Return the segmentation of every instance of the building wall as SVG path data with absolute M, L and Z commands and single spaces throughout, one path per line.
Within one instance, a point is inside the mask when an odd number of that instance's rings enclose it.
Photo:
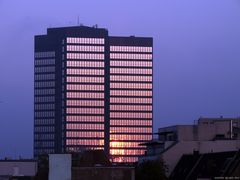
M 56 109 L 56 103 L 55 99 L 56 87 L 55 89 L 56 83 L 56 66 L 55 62 L 56 60 L 55 55 L 55 51 L 49 49 L 48 51 L 42 51 L 45 49 L 37 49 L 40 51 L 35 51 L 35 57 L 34 80 L 35 78 L 34 85 L 34 154 L 51 153 L 55 152 L 55 138 L 56 136 L 55 131 Z M 35 43 L 39 42 L 39 38 L 35 38 Z
M 161 128 L 159 128 L 158 133 L 160 133 L 159 138 L 159 140 L 168 141 L 170 141 L 169 137 L 172 136 L 177 137 L 172 140 L 178 141 L 182 141 L 197 140 L 202 141 L 213 140 L 218 138 L 227 139 L 231 139 L 233 136 L 233 129 L 236 128 L 240 129 L 240 120 L 235 118 L 231 119 L 217 119 L 211 118 L 213 119 L 200 119 L 197 125 L 180 125 Z M 240 139 L 240 134 L 238 131 L 238 136 L 234 137 Z
M 49 157 L 49 180 L 70 180 L 72 175 L 71 172 L 72 165 L 72 161 L 71 154 L 50 154 Z
M 239 132 L 240 126 L 240 119 L 238 118 L 224 118 L 220 117 L 222 118 L 200 118 L 198 122 L 199 136 L 199 140 L 210 140 L 216 137 L 216 135 L 224 135 L 224 138 L 230 139 L 233 137 L 239 139 L 240 139 L 240 130 Z M 239 129 L 235 132 L 234 133 L 234 129 Z
M 198 127 L 198 140 L 213 140 L 216 136 L 217 135 L 224 135 L 226 139 L 227 138 L 230 138 L 230 121 L 223 121 L 221 122 L 204 122 L 199 124 Z
M 193 130 L 194 126 L 192 125 L 183 125 L 181 126 L 177 126 L 177 130 L 178 140 L 183 141 L 189 141 L 194 140 L 194 134 Z
M 65 147 L 67 151 L 77 151 L 87 149 L 103 149 L 105 144 L 104 139 L 105 119 L 105 113 L 104 109 L 105 105 L 105 43 L 105 37 L 89 37 L 79 36 L 75 37 L 71 36 L 66 38 L 66 43 L 64 47 L 66 50 L 66 57 L 64 61 L 64 92 L 63 90 L 64 95 L 63 99 L 65 107 L 65 115 L 64 119 L 65 123 L 66 138 Z
M 153 105 L 152 100 L 153 92 L 152 75 L 153 77 L 152 66 L 152 52 L 153 54 L 152 45 L 152 38 L 126 37 L 110 37 L 110 154 L 113 162 L 132 162 L 137 161 L 139 155 L 143 155 L 145 150 L 144 146 L 139 146 L 139 144 L 152 139 L 152 131 Z
M 25 161 L 27 162 L 11 161 L 0 161 L 0 176 L 23 176 L 35 176 L 37 172 L 37 162 L 31 162 Z

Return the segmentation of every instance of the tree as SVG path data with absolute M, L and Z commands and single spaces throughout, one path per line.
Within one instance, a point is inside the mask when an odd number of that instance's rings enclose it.
M 140 163 L 136 166 L 136 180 L 166 180 L 167 178 L 166 174 L 167 170 L 167 166 L 166 165 L 162 159 L 157 159 L 159 160 L 147 160 Z

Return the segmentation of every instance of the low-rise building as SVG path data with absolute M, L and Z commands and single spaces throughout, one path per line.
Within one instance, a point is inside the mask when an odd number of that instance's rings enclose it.
M 52 180 L 71 180 L 69 179 L 76 180 L 80 179 L 83 180 L 94 180 L 98 179 L 105 180 L 135 180 L 135 167 L 127 165 L 126 166 L 118 164 L 112 164 L 102 150 L 87 150 L 80 153 L 64 154 L 51 154 L 43 156 L 40 156 L 39 163 L 39 169 L 38 173 L 36 177 L 37 180 L 43 180 L 47 179 Z
M 218 118 L 200 118 L 197 124 L 191 125 L 179 125 L 161 128 L 158 129 L 158 140 L 153 140 L 142 145 L 147 146 L 147 150 L 145 155 L 139 159 L 139 162 L 146 160 L 156 159 L 161 157 L 165 162 L 168 167 L 168 174 L 169 176 L 180 159 L 184 154 L 193 154 L 195 151 L 201 154 L 222 152 L 237 151 L 240 149 L 240 118 L 225 118 L 222 117 Z
M 72 170 L 72 180 L 80 180 L 78 179 L 85 180 L 94 180 L 98 179 L 105 180 L 135 180 L 135 169 L 134 167 L 114 166 L 108 167 L 100 166 L 97 166 L 93 167 L 73 167 Z
M 38 168 L 37 167 L 37 161 L 33 160 L 11 160 L 8 159 L 4 160 L 0 160 L 0 180 L 6 180 L 14 178 L 15 179 L 30 179 L 34 177 L 35 177 Z

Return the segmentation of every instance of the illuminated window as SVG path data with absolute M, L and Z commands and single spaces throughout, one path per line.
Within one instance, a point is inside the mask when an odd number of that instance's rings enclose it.
M 104 124 L 78 124 L 74 123 L 74 124 L 67 123 L 66 126 L 67 129 L 70 130 L 68 129 L 77 130 L 103 130 L 104 128 Z
M 152 62 L 150 61 L 110 61 L 110 66 L 115 66 L 130 67 L 152 67 Z
M 95 92 L 97 93 L 85 92 L 67 92 L 67 98 L 79 98 L 94 99 L 100 99 L 104 98 L 104 93 L 99 93 Z M 66 102 L 72 103 L 76 103 L 76 101 L 74 101 L 70 100 L 72 101 L 68 101 Z
M 148 91 L 142 90 L 144 91 L 134 90 L 110 90 L 110 96 L 152 96 L 152 91 Z
M 121 134 L 117 133 L 119 134 L 110 134 L 110 140 L 119 141 L 123 140 L 127 141 L 125 140 L 132 141 L 148 141 L 152 139 L 152 134 L 136 134 L 138 133 L 134 134 Z
M 87 52 L 104 52 L 104 46 L 81 46 L 71 45 L 67 45 L 67 51 L 72 51 Z
M 98 140 L 92 139 L 91 140 L 87 139 L 68 139 L 66 140 L 66 144 L 67 146 L 72 145 L 76 145 L 74 146 L 79 145 L 77 146 L 82 145 L 86 145 L 99 146 L 103 146 L 104 144 L 104 140 L 102 139 Z
M 110 51 L 117 52 L 152 52 L 152 47 L 147 47 L 131 46 L 110 46 Z
M 123 112 L 110 112 L 110 118 L 152 118 L 152 113 L 139 113 L 135 112 L 137 113 Z
M 138 145 L 142 143 L 140 142 L 129 142 L 123 141 L 113 140 L 111 141 L 110 142 L 110 148 L 114 149 L 121 148 L 138 148 L 141 147 L 139 148 L 143 147 Z
M 99 91 L 103 91 L 104 89 L 104 85 L 89 85 L 87 84 L 81 85 L 67 84 L 67 90 L 84 90 Z
M 123 103 L 130 104 L 128 103 L 133 104 L 152 104 L 152 98 L 123 98 L 117 97 L 119 98 L 110 97 L 110 103 Z
M 68 75 L 67 80 L 67 82 L 78 82 L 87 83 L 85 82 L 90 83 L 104 83 L 104 77 L 69 77 Z
M 71 122 L 104 122 L 104 116 L 96 116 L 90 115 L 92 116 L 75 115 L 77 116 L 71 115 L 72 116 L 68 115 L 67 114 L 66 121 Z
M 104 44 L 104 38 L 80 38 L 72 37 L 68 37 L 67 40 L 68 45 L 69 43 L 74 44 Z
M 67 68 L 67 75 L 104 75 L 104 70 L 102 69 L 73 69 Z
M 138 54 L 122 53 L 110 53 L 110 59 L 130 59 L 145 60 L 151 60 L 152 58 L 152 54 Z
M 110 132 L 113 133 L 152 133 L 152 128 L 150 127 L 151 128 L 147 127 L 110 127 Z
M 104 109 L 102 108 L 67 108 L 66 111 L 68 114 L 104 114 Z
M 89 138 L 104 138 L 104 134 L 103 130 L 102 132 L 97 131 L 99 132 L 93 131 L 88 132 L 86 131 L 67 131 L 66 133 L 66 137 L 69 138 L 78 138 L 82 137 L 81 138 L 85 137 L 86 139 L 86 137 Z
M 149 75 L 147 74 L 152 74 L 152 69 L 139 69 L 135 68 L 137 69 L 133 68 L 135 69 L 131 68 L 112 68 L 111 66 L 110 71 L 110 73 L 113 74 L 145 74 Z
M 104 54 L 100 54 L 94 53 L 96 54 L 92 53 L 91 54 L 83 53 L 67 53 L 67 59 L 77 59 L 92 60 L 104 60 Z
M 111 119 L 110 121 L 110 125 L 113 126 L 134 126 L 132 125 L 137 126 L 135 125 L 140 126 L 152 126 L 152 121 L 150 120 L 130 120 L 126 119 L 122 120 L 116 119 L 118 120 Z
M 67 67 L 104 67 L 104 62 L 99 62 L 85 61 L 67 61 Z
M 123 76 L 117 75 L 119 76 L 115 75 L 111 75 L 110 77 L 110 81 L 129 81 L 144 82 L 152 82 L 152 76 L 125 76 L 121 75 Z
M 110 154 L 115 155 L 143 155 L 145 151 L 145 149 L 136 149 L 132 150 L 124 149 L 110 149 Z
M 104 103 L 103 99 L 102 101 L 100 100 L 96 101 L 98 100 L 91 101 L 87 100 L 67 100 L 67 106 L 104 106 Z
M 110 110 L 125 111 L 152 111 L 152 106 L 142 105 L 110 105 Z
M 150 83 L 110 83 L 110 88 L 121 89 L 152 89 L 152 84 Z

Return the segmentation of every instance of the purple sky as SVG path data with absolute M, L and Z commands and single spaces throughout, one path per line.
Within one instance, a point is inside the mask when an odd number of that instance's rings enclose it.
M 154 130 L 159 127 L 177 124 L 191 124 L 201 116 L 208 117 L 235 117 L 240 116 L 240 0 L 182 0 L 153 0 L 149 1 L 129 0 L 114 1 L 106 0 L 90 0 L 86 1 L 74 0 L 70 1 L 48 0 L 35 1 L 31 0 L 12 1 L 8 0 L 0 0 L 0 131 L 0 158 L 7 156 L 17 156 L 32 157 L 33 135 L 33 40 L 34 35 L 46 33 L 46 28 L 52 27 L 77 25 L 78 16 L 81 23 L 88 26 L 96 24 L 109 30 L 110 35 L 119 35 L 152 36 L 154 40 Z

